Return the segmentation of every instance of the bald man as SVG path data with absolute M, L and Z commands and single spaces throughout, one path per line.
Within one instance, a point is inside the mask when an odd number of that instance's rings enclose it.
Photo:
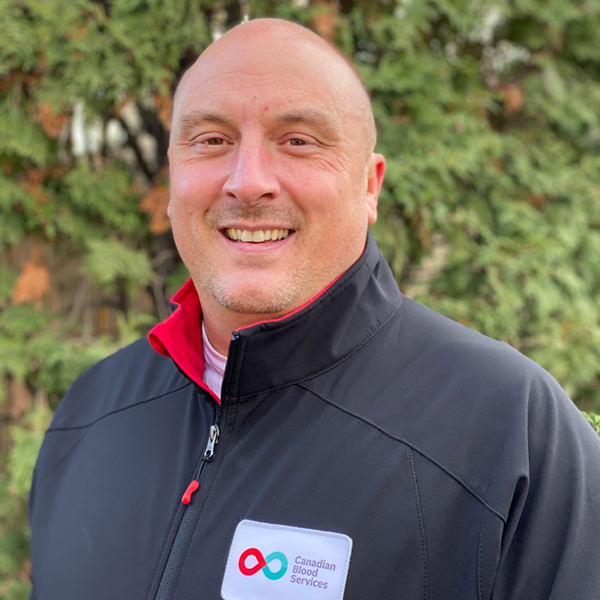
M 377 198 L 386 165 L 382 156 L 373 153 L 375 141 L 373 117 L 367 95 L 350 66 L 319 37 L 297 25 L 265 20 L 239 27 L 208 48 L 183 79 L 176 97 L 169 154 L 172 184 L 169 211 L 180 255 L 189 269 L 200 300 L 207 337 L 216 350 L 227 356 L 232 331 L 262 320 L 278 318 L 306 303 L 358 260 L 364 248 L 368 224 L 375 222 Z M 264 239 L 268 231 L 284 231 L 284 239 Z
M 259 20 L 235 28 L 207 49 L 185 76 L 176 95 L 169 153 L 171 173 L 170 216 L 177 247 L 192 276 L 173 299 L 178 309 L 149 335 L 89 370 L 77 380 L 60 404 L 44 442 L 34 476 L 31 511 L 34 599 L 317 600 L 579 600 L 600 598 L 600 441 L 553 379 L 514 349 L 469 330 L 403 297 L 367 229 L 374 222 L 386 161 L 374 152 L 375 130 L 368 98 L 354 71 L 340 54 L 309 30 L 282 21 Z

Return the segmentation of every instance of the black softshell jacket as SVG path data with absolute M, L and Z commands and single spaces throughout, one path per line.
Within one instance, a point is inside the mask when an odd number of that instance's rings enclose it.
M 353 539 L 344 600 L 600 600 L 600 441 L 555 381 L 545 371 L 507 345 L 482 336 L 403 297 L 371 237 L 362 258 L 311 305 L 281 321 L 260 324 L 233 333 L 224 381 L 221 405 L 143 339 L 94 366 L 79 378 L 62 401 L 46 435 L 36 468 L 30 508 L 34 600 L 218 600 L 235 527 L 244 519 L 342 533 Z M 211 461 L 202 461 L 211 427 L 216 424 L 220 433 Z M 187 506 L 180 501 L 189 483 L 197 477 L 200 485 Z

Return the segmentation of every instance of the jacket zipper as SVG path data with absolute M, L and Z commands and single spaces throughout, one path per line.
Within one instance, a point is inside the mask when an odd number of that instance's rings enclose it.
M 199 487 L 199 483 L 204 464 L 211 461 L 214 454 L 215 446 L 217 444 L 220 433 L 218 425 L 216 423 L 210 427 L 209 437 L 204 454 L 201 461 L 196 477 L 191 481 L 182 498 L 182 503 L 186 505 L 190 504 L 193 494 Z
M 196 507 L 193 501 L 195 492 L 200 488 L 200 479 L 206 464 L 212 460 L 220 435 L 219 424 L 221 412 L 221 406 L 217 405 L 215 421 L 209 430 L 208 440 L 196 476 L 189 484 L 181 500 L 186 507 L 168 558 L 158 589 L 155 600 L 166 600 L 167 595 L 175 569 L 179 561 L 179 555 L 190 525 L 195 517 Z M 221 395 L 221 402 L 228 397 L 226 393 L 228 390 L 231 377 L 232 365 L 235 359 L 237 343 L 241 335 L 235 330 L 232 335 Z
M 194 492 L 199 489 L 201 476 L 206 464 L 212 460 L 215 451 L 215 447 L 218 442 L 220 431 L 218 425 L 220 414 L 220 407 L 217 406 L 215 422 L 210 426 L 208 438 L 206 446 L 200 462 L 196 476 L 190 483 L 183 496 L 181 501 L 186 507 L 167 561 L 156 596 L 156 600 L 165 600 L 172 578 L 175 568 L 178 563 L 179 555 L 188 530 L 196 511 L 192 502 Z

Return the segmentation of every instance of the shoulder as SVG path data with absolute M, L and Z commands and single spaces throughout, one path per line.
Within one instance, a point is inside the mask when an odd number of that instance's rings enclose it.
M 536 389 L 548 388 L 552 394 L 565 395 L 548 372 L 508 344 L 488 337 L 431 310 L 405 297 L 401 309 L 390 323 L 376 335 L 356 358 L 363 366 L 358 373 L 361 385 L 380 401 L 369 402 L 369 407 L 388 406 L 397 411 L 404 428 L 426 410 L 474 414 L 480 411 L 487 414 L 493 406 L 501 407 L 503 412 L 522 411 L 525 406 L 523 402 Z
M 579 453 L 600 458 L 600 442 L 576 407 L 549 373 L 509 345 L 487 337 L 405 298 L 400 311 L 344 368 L 346 375 L 330 377 L 331 385 L 323 379 L 319 384 L 325 395 L 338 399 L 345 409 L 376 426 L 387 435 L 411 447 L 439 469 L 457 480 L 500 514 L 507 516 L 511 502 L 511 491 L 521 478 L 531 480 L 532 471 L 542 472 L 546 460 L 560 447 L 574 457 Z
M 175 367 L 173 361 L 156 353 L 149 344 L 146 338 L 142 338 L 101 361 L 90 368 L 77 378 L 61 401 L 52 422 L 50 429 L 81 427 L 89 425 L 108 414 L 170 393 L 191 384 L 189 380 Z
M 558 475 L 558 465 L 552 464 L 559 452 L 575 461 L 600 458 L 600 442 L 577 408 L 553 377 L 541 367 L 509 345 L 489 338 L 408 300 L 406 304 L 404 331 L 413 350 L 410 371 L 404 375 L 409 393 L 402 411 L 402 423 L 397 424 L 398 431 L 419 449 L 459 478 L 502 514 L 508 515 L 517 481 L 535 481 L 542 473 Z M 568 468 L 557 480 L 569 478 Z
M 534 381 L 544 381 L 552 387 L 560 388 L 548 372 L 507 343 L 498 341 L 462 325 L 407 298 L 399 317 L 398 334 L 403 354 L 412 365 L 412 369 L 419 377 L 428 372 L 434 388 L 443 385 L 446 391 L 461 390 L 469 393 L 464 397 L 470 408 L 474 399 L 502 395 L 505 404 L 510 403 L 513 397 L 518 403 Z M 456 409 L 461 407 L 457 399 Z

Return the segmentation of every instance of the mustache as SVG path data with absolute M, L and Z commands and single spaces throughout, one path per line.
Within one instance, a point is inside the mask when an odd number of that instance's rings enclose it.
M 296 230 L 301 228 L 305 224 L 306 220 L 303 214 L 298 210 L 291 207 L 280 206 L 267 203 L 262 203 L 252 206 L 241 203 L 232 203 L 213 208 L 205 213 L 205 218 L 208 224 L 218 229 L 222 229 L 230 225 L 235 221 L 240 221 L 248 223 L 266 222 L 279 225 L 286 228 Z

